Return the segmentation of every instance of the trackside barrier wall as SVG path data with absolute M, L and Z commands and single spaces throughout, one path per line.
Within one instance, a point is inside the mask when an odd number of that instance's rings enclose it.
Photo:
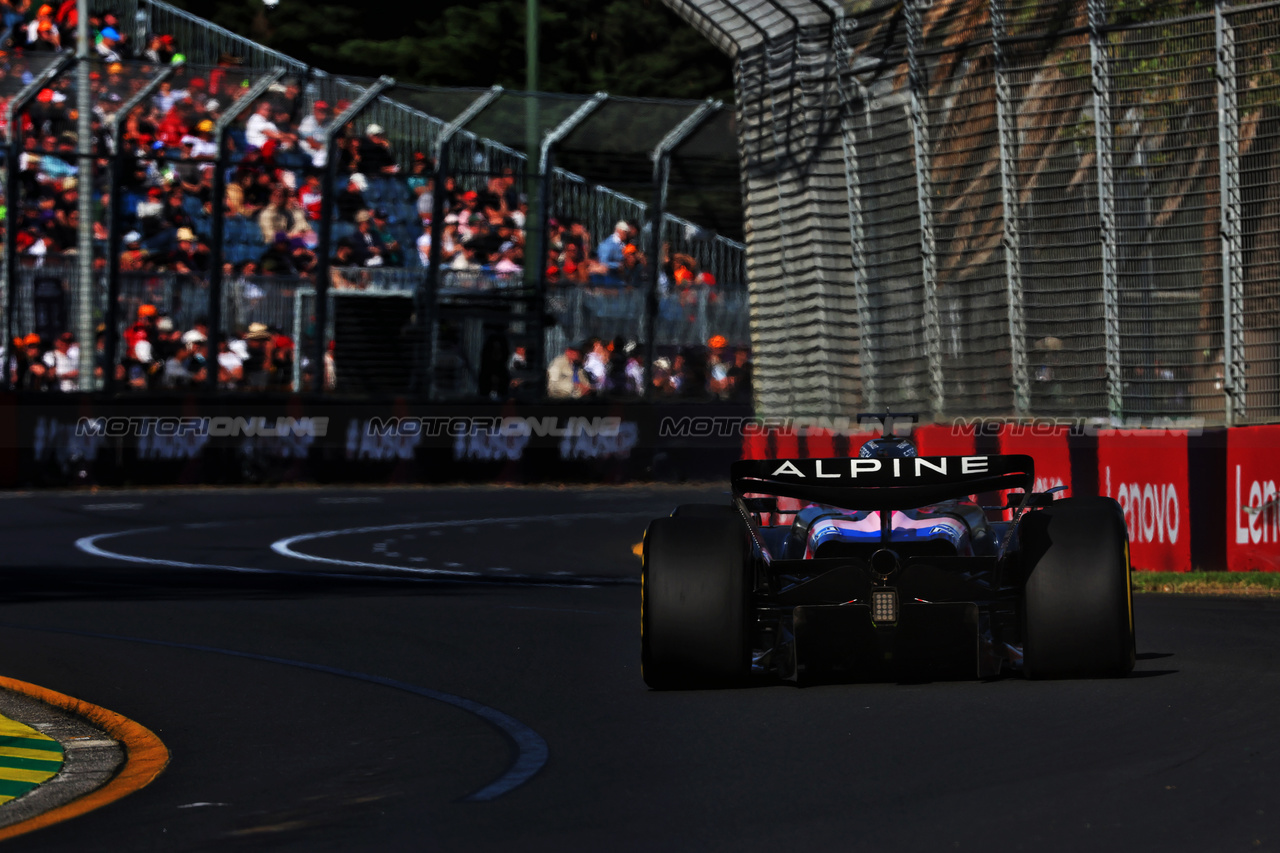
M 416 405 L 399 398 L 357 403 L 303 395 L 208 399 L 192 396 L 107 399 L 95 395 L 0 394 L 0 486 L 219 484 L 305 482 L 621 482 L 635 480 L 724 480 L 728 464 L 736 458 L 850 458 L 876 433 L 827 427 L 819 430 L 767 428 L 746 405 L 691 405 L 596 401 L 557 405 Z M 1122 504 L 1130 533 L 1132 562 L 1136 570 L 1280 571 L 1280 425 L 1200 431 L 1031 429 L 1015 422 L 959 426 L 932 425 L 919 427 L 914 434 L 923 455 L 1026 453 L 1036 458 L 1037 489 L 1066 485 L 1070 495 L 1106 494 Z
M 1098 471 L 1101 488 L 1098 493 L 1114 498 L 1123 508 L 1129 532 L 1131 561 L 1137 568 L 1179 572 L 1192 564 L 1188 513 L 1190 509 L 1188 463 L 1188 439 L 1186 433 L 1128 434 L 1106 431 L 1097 436 Z
M 1230 430 L 1227 437 L 1226 468 L 1226 504 L 1228 517 L 1225 532 L 1228 569 L 1236 571 L 1280 571 L 1280 496 L 1276 493 L 1280 480 L 1280 427 L 1260 426 Z
M 648 479 L 713 481 L 723 477 L 741 449 L 737 440 L 690 431 L 692 416 L 716 416 L 731 424 L 749 420 L 750 408 L 740 404 L 649 405 L 603 401 L 540 405 L 418 405 L 401 398 L 355 403 L 314 396 L 265 395 L 260 399 L 210 399 L 195 395 L 131 399 L 72 394 L 0 394 L 0 486 L 264 484 L 286 483 L 617 482 Z
M 1195 435 L 1181 430 L 1073 430 L 1064 426 L 1045 428 L 1008 423 L 953 428 L 945 425 L 921 426 L 913 434 L 922 455 L 950 455 L 1012 453 L 1032 455 L 1036 463 L 1036 491 L 1066 485 L 1064 496 L 1102 495 L 1112 497 L 1122 506 L 1129 531 L 1131 560 L 1135 571 L 1280 571 L 1280 425 L 1206 430 Z M 791 428 L 753 432 L 740 440 L 741 459 L 853 457 L 872 433 Z

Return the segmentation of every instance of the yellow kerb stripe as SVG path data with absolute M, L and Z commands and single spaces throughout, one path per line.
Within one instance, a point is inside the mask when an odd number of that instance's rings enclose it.
M 5 757 L 56 761 L 60 762 L 62 758 L 61 752 L 53 752 L 48 750 L 34 749 L 28 749 L 16 747 L 0 747 L 0 762 Z
M 0 737 L 13 737 L 51 741 L 57 742 L 52 738 L 26 725 L 6 717 L 0 716 Z
M 55 776 L 58 771 L 32 770 L 27 770 L 5 767 L 0 767 L 0 780 L 31 783 L 41 783 Z

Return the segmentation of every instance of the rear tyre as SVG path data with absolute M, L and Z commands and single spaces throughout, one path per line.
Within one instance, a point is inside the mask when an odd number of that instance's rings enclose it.
M 1099 677 L 1122 676 L 1134 668 L 1135 648 L 1127 532 L 1120 504 L 1107 497 L 1081 497 L 1056 501 L 1048 508 L 1029 512 L 1019 521 L 1018 530 L 1022 565 L 1027 569 L 1022 608 L 1024 672 L 1028 678 Z
M 735 518 L 680 516 L 655 520 L 648 528 L 644 542 L 644 566 L 642 572 L 642 676 L 650 688 L 663 689 L 729 685 L 743 680 L 750 671 L 750 650 L 748 644 L 748 551 L 743 523 Z

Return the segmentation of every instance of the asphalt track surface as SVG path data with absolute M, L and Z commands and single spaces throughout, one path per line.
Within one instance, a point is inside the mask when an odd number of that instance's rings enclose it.
M 165 491 L 7 495 L 0 499 L 6 601 L 0 613 L 0 672 L 115 710 L 155 730 L 173 753 L 169 769 L 149 787 L 94 813 L 6 842 L 11 850 L 880 850 L 1258 850 L 1280 845 L 1280 604 L 1265 600 L 1138 597 L 1139 663 L 1130 679 L 1032 683 L 1015 677 L 984 682 L 786 686 L 676 693 L 646 691 L 638 671 L 638 559 L 630 553 L 648 519 L 678 503 L 717 498 L 720 489 L 627 487 L 552 490 L 480 489 Z

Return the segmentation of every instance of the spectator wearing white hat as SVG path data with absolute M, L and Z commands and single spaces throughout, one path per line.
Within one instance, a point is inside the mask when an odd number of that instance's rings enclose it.
M 365 136 L 360 139 L 357 145 L 357 157 L 360 171 L 372 175 L 395 175 L 400 171 L 385 134 L 385 130 L 380 124 L 372 123 L 367 126 Z
M 597 249 L 597 257 L 599 261 L 605 268 L 605 274 L 609 283 L 622 283 L 621 275 L 625 259 L 625 251 L 630 235 L 631 230 L 629 224 L 625 221 L 620 220 L 616 223 L 614 232 L 600 243 Z

